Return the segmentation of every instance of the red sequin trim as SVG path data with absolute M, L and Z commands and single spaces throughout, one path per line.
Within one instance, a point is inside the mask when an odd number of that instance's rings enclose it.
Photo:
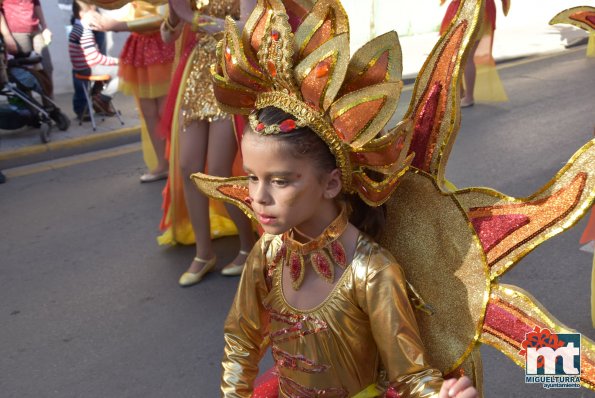
M 319 364 L 312 360 L 311 360 L 300 354 L 294 355 L 282 350 L 276 346 L 272 346 L 272 354 L 277 366 L 280 367 L 311 374 L 322 373 L 329 369 L 329 365 Z
M 325 322 L 316 318 L 307 315 L 289 314 L 281 313 L 265 305 L 265 309 L 270 313 L 271 320 L 283 323 L 290 327 L 285 328 L 281 328 L 270 334 L 270 337 L 273 344 L 278 344 L 287 341 L 300 338 L 312 334 L 320 333 L 328 331 L 328 324 Z

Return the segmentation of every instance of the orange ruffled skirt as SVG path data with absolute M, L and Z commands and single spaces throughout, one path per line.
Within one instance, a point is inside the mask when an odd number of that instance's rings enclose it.
M 125 44 L 120 56 L 119 74 L 120 80 L 120 91 L 128 95 L 133 95 L 139 98 L 157 98 L 165 96 L 168 92 L 175 55 L 175 43 L 167 44 L 162 41 L 159 30 L 151 33 L 141 34 L 135 32 L 131 33 Z

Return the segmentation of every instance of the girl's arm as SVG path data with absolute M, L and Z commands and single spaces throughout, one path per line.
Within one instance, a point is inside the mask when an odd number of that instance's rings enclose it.
M 201 14 L 200 12 L 192 10 L 188 0 L 169 0 L 170 9 L 173 9 L 180 19 L 191 25 L 194 30 L 199 30 L 209 34 L 214 34 L 224 30 L 225 23 L 224 19 Z M 240 0 L 240 13 L 241 17 L 237 24 L 239 30 L 241 31 L 246 21 L 256 4 L 256 0 Z
M 252 396 L 254 380 L 258 374 L 258 365 L 266 350 L 266 341 L 264 337 L 268 335 L 269 325 L 269 318 L 268 313 L 263 306 L 263 300 L 268 293 L 264 271 L 266 260 L 264 255 L 266 243 L 262 237 L 256 244 L 248 258 L 235 298 L 225 323 L 224 330 L 225 349 L 224 350 L 222 383 L 221 385 L 222 397 L 229 398 L 247 398 Z
M 362 307 L 368 314 L 370 321 L 370 326 L 391 386 L 398 392 L 400 397 L 438 397 L 443 381 L 441 373 L 427 364 L 422 342 L 419 333 L 414 314 L 409 302 L 404 275 L 400 266 L 395 263 L 390 263 L 388 258 L 380 254 L 371 256 L 365 288 L 365 300 Z
M 155 31 L 159 29 L 164 19 L 162 16 L 149 16 L 130 21 L 123 21 L 117 20 L 105 15 L 100 14 L 96 12 L 88 12 L 82 20 L 93 30 L 108 32 L 106 31 L 120 32 L 129 31 L 138 33 Z
M 49 45 L 52 39 L 52 33 L 49 29 L 46 22 L 42 9 L 40 4 L 36 4 L 34 7 L 34 13 L 40 22 L 40 26 L 42 31 L 42 35 L 46 45 Z
M 4 39 L 6 47 L 8 53 L 13 54 L 18 54 L 18 48 L 16 42 L 13 37 L 9 29 L 3 14 L 0 10 L 0 32 Z
M 160 27 L 160 31 L 162 40 L 166 43 L 171 43 L 175 41 L 180 35 L 182 31 L 183 24 L 173 9 L 170 8 L 168 14 L 164 19 Z
M 363 307 L 369 315 L 373 335 L 377 345 L 391 385 L 398 392 L 400 397 L 436 397 L 440 398 L 459 397 L 464 397 L 468 398 L 477 397 L 477 393 L 470 380 L 466 377 L 444 381 L 440 372 L 430 366 L 426 360 L 423 346 L 413 311 L 407 293 L 405 276 L 401 268 L 396 262 L 390 263 L 385 255 L 379 255 L 371 257 L 365 292 L 365 303 Z

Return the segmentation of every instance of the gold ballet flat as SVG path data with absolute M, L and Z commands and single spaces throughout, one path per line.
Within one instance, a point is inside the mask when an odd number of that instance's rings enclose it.
M 224 267 L 221 272 L 222 275 L 227 276 L 238 276 L 242 274 L 246 262 L 239 264 L 239 265 L 232 262 Z M 249 256 L 249 252 L 244 251 L 240 249 L 239 253 L 245 256 Z
M 195 273 L 186 272 L 182 274 L 179 280 L 179 285 L 183 287 L 191 286 L 200 282 L 205 275 L 213 269 L 216 264 L 216 256 L 213 256 L 211 259 L 207 260 L 198 257 L 194 257 L 194 261 L 199 263 L 203 263 L 205 264 L 199 272 Z

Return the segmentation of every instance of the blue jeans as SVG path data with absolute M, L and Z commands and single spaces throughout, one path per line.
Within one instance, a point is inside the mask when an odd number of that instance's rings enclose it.
M 73 110 L 76 115 L 81 115 L 86 105 L 86 101 L 83 89 L 83 83 L 74 78 L 75 73 L 88 74 L 92 74 L 90 69 L 87 71 L 72 71 L 72 79 L 73 83 L 74 93 L 72 101 L 73 106 Z M 94 36 L 100 52 L 105 55 L 106 52 L 106 37 L 105 32 L 94 31 Z
M 83 87 L 84 82 L 81 81 L 75 78 L 75 73 L 91 75 L 91 70 L 89 69 L 86 71 L 78 71 L 72 70 L 72 79 L 74 90 L 73 99 L 72 97 L 73 110 L 76 115 L 81 115 L 85 108 L 86 104 L 86 100 Z

